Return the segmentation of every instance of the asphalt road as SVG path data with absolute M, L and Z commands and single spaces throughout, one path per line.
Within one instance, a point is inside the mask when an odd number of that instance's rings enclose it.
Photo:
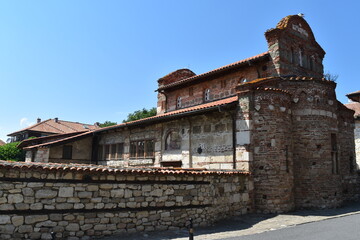
M 272 231 L 263 232 L 258 234 L 243 236 L 227 238 L 223 238 L 223 240 L 291 240 L 360 240 L 360 213 L 352 215 L 334 218 L 317 222 L 314 222 L 295 226 Z

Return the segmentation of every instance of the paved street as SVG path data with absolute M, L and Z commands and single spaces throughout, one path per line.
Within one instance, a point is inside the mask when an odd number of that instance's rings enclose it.
M 315 240 L 360 240 L 360 214 L 355 214 L 326 220 L 322 221 L 299 225 L 277 230 L 273 231 L 269 231 L 262 233 L 252 235 L 228 238 L 222 240 L 264 240 L 262 239 L 271 240 L 310 240 L 308 239 Z
M 334 239 L 346 240 L 350 239 L 360 239 L 360 208 L 360 202 L 345 205 L 344 207 L 335 209 L 311 210 L 301 210 L 285 214 L 250 214 L 243 216 L 235 217 L 221 221 L 214 225 L 204 228 L 196 228 L 194 240 L 216 240 L 225 239 L 229 240 L 244 239 L 274 239 L 278 240 L 285 239 L 297 240 L 304 239 L 310 240 L 315 239 L 329 240 Z M 165 240 L 169 239 L 180 240 L 189 240 L 187 230 L 179 230 L 177 231 L 154 232 L 144 233 L 139 233 L 126 236 L 114 236 L 101 238 L 101 240 L 117 240 L 121 239 L 132 240 Z M 317 234 L 320 233 L 338 236 L 339 225 L 345 231 L 341 238 L 328 238 L 328 236 L 321 236 Z M 298 237 L 306 236 L 309 238 L 295 238 Z M 327 222 L 332 225 L 327 228 Z M 347 235 L 357 238 L 347 238 Z M 309 224 L 309 229 L 301 229 L 308 226 Z M 279 235 L 275 234 L 284 234 L 283 238 Z M 293 232 L 294 229 L 300 229 Z M 334 231 L 333 235 L 330 231 Z M 320 223 L 320 226 L 315 225 Z

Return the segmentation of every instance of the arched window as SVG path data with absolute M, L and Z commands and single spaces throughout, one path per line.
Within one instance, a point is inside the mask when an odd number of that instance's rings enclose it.
M 310 64 L 310 70 L 314 70 L 315 57 L 312 55 L 310 58 L 309 62 Z
M 206 101 L 210 101 L 210 89 L 206 89 L 204 93 L 204 100 Z
M 165 140 L 165 150 L 177 150 L 181 149 L 181 138 L 178 132 L 174 131 L 172 131 L 168 133 Z
M 302 48 L 300 48 L 299 51 L 299 65 L 302 66 L 303 66 L 303 53 L 304 55 Z
M 290 52 L 291 50 L 290 55 L 290 62 L 293 63 L 294 63 L 295 58 L 294 57 L 294 50 L 291 46 L 291 48 Z
M 182 100 L 180 96 L 177 98 L 177 108 L 181 108 L 182 104 L 181 100 Z

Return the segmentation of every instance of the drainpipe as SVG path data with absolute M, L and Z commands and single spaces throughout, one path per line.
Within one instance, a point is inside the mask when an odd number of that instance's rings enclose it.
M 231 113 L 232 123 L 232 140 L 233 156 L 233 169 L 236 169 L 236 140 L 237 142 L 236 135 L 236 109 L 232 115 Z

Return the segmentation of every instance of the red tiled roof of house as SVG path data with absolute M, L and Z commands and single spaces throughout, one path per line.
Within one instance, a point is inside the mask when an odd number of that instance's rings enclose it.
M 12 133 L 8 134 L 8 136 L 12 136 L 25 131 L 32 131 L 49 133 L 56 134 L 68 133 L 86 131 L 98 129 L 99 127 L 93 125 L 75 122 L 60 120 L 55 121 L 55 119 L 49 119 L 36 124 L 35 124 L 31 126 Z
M 164 119 L 168 117 L 176 117 L 183 114 L 192 113 L 209 110 L 217 107 L 233 103 L 238 100 L 238 96 L 231 97 L 215 101 L 199 105 L 182 109 L 177 110 L 154 116 L 142 119 L 120 124 L 102 128 L 83 133 L 73 136 L 68 137 L 61 139 L 45 143 L 26 147 L 23 149 L 29 149 L 51 145 L 56 144 L 64 143 L 64 142 L 73 140 L 81 137 L 85 137 L 91 134 L 108 130 L 119 128 L 136 125 L 153 121 L 159 121 Z
M 5 142 L 0 139 L 0 146 L 2 146 L 6 144 Z
M 354 111 L 355 111 L 354 116 L 354 117 L 358 117 L 356 118 L 360 117 L 360 103 L 358 102 L 352 102 L 344 104 L 346 107 Z
M 21 170 L 25 171 L 28 170 L 32 170 L 57 171 L 77 172 L 98 173 L 111 173 L 130 174 L 135 173 L 139 174 L 143 174 L 176 175 L 183 175 L 187 174 L 196 175 L 249 175 L 249 172 L 242 171 L 236 170 L 217 170 L 197 169 L 193 168 L 187 169 L 176 168 L 154 167 L 123 168 L 104 166 L 99 165 L 75 164 L 46 163 L 34 162 L 18 162 L 6 161 L 0 160 L 0 168 L 7 169 Z
M 197 79 L 217 73 L 222 71 L 225 70 L 233 69 L 234 68 L 248 63 L 252 61 L 261 59 L 266 57 L 269 56 L 269 51 L 262 53 L 255 56 L 238 61 L 221 67 L 204 73 L 187 78 L 181 80 L 176 82 L 165 85 L 159 88 L 157 91 L 176 86 L 193 81 Z

